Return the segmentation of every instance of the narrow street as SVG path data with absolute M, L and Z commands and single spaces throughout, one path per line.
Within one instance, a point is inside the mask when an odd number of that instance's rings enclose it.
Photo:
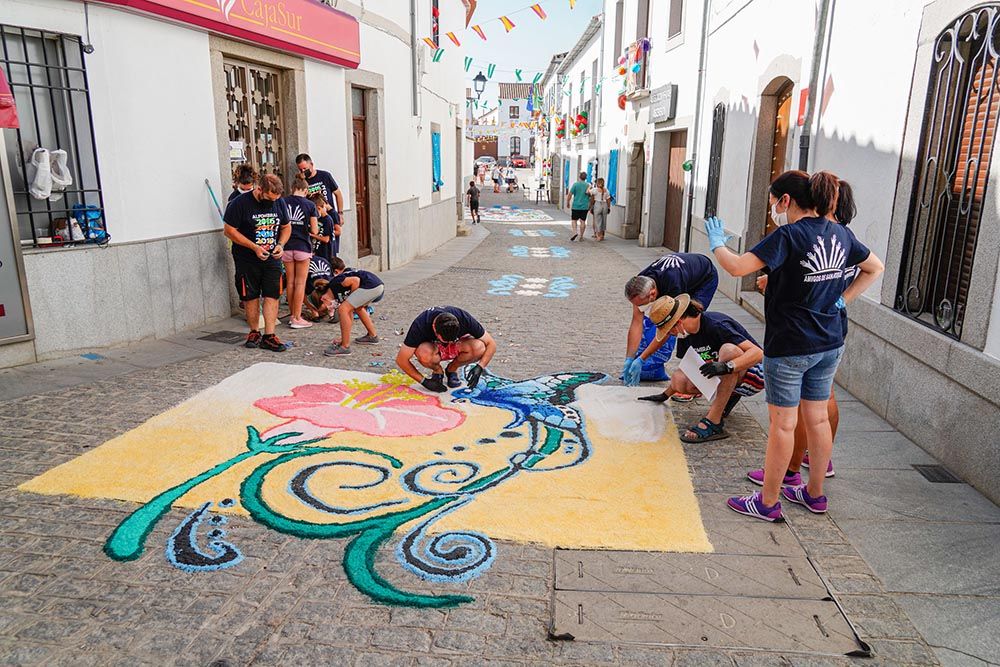
M 46 386 L 44 365 L 0 372 L 3 484 L 0 524 L 0 586 L 4 600 L 2 642 L 7 664 L 398 664 L 402 665 L 491 664 L 776 664 L 783 651 L 657 647 L 616 640 L 588 642 L 549 639 L 560 553 L 542 545 L 499 539 L 493 564 L 466 584 L 431 584 L 436 594 L 462 592 L 472 600 L 443 610 L 374 603 L 344 576 L 344 539 L 309 540 L 276 532 L 244 517 L 230 517 L 224 532 L 244 556 L 232 569 L 190 572 L 171 565 L 161 548 L 188 512 L 172 508 L 148 537 L 149 549 L 135 562 L 115 562 L 102 552 L 103 541 L 136 504 L 67 495 L 39 495 L 14 488 L 59 464 L 68 462 L 260 361 L 382 374 L 391 368 L 401 334 L 419 311 L 434 304 L 460 305 L 475 314 L 500 343 L 490 371 L 511 380 L 570 371 L 595 371 L 612 376 L 607 385 L 617 386 L 629 310 L 621 289 L 627 279 L 660 253 L 617 239 L 571 243 L 565 214 L 544 205 L 552 221 L 529 224 L 485 224 L 433 254 L 385 277 L 390 290 L 375 312 L 381 344 L 355 347 L 353 355 L 331 359 L 321 353 L 338 328 L 324 323 L 304 331 L 278 331 L 295 346 L 281 354 L 198 340 L 209 328 L 183 338 L 98 353 Z M 893 468 L 928 459 L 846 394 L 842 398 L 842 436 L 835 454 L 839 474 L 829 484 L 832 508 L 828 517 L 787 509 L 788 527 L 753 523 L 726 510 L 723 497 L 752 488 L 743 475 L 761 463 L 766 434 L 760 422 L 763 400 L 745 401 L 726 423 L 734 437 L 705 445 L 685 445 L 677 474 L 690 477 L 704 529 L 716 553 L 700 557 L 808 559 L 881 664 L 935 664 L 937 660 L 890 591 L 898 571 L 874 572 L 870 566 L 906 560 L 894 542 L 878 543 L 879 559 L 858 552 L 873 543 L 850 538 L 842 523 L 863 534 L 883 514 L 906 502 L 907 484 L 886 485 L 880 509 L 863 502 L 871 467 Z M 966 520 L 997 526 L 1000 511 L 965 485 L 939 485 L 932 491 L 967 509 Z M 657 419 L 686 425 L 703 414 L 698 402 L 688 405 L 671 404 Z M 390 579 L 414 588 L 414 575 L 399 571 L 386 546 L 374 563 Z M 852 659 L 792 652 L 790 665 L 853 664 Z M 754 630 L 756 647 L 784 646 L 781 629 L 764 624 Z M 714 308 L 737 316 L 758 336 L 762 326 L 721 296 Z M 657 571 L 658 554 L 622 555 L 640 571 Z M 598 488 L 580 488 L 577 493 L 598 503 L 622 502 Z M 874 432 L 895 443 L 872 462 Z M 483 206 L 526 203 L 487 194 Z M 536 506 L 513 522 L 528 522 L 544 507 Z M 151 458 L 172 442 L 149 442 Z M 218 324 L 226 330 L 242 331 L 236 320 Z M 586 522 L 586 517 L 565 517 L 571 533 L 573 522 Z M 882 469 L 885 479 L 906 473 Z M 736 588 L 741 575 L 725 575 Z M 146 466 L 141 457 L 125 466 Z M 504 216 L 540 215 L 507 211 Z

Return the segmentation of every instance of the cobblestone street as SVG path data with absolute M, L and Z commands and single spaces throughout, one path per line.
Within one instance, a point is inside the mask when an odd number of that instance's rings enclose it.
M 303 331 L 278 330 L 294 347 L 280 355 L 234 346 L 200 357 L 161 366 L 155 363 L 71 387 L 54 379 L 48 389 L 0 401 L 0 503 L 0 663 L 24 665 L 323 665 L 535 665 L 539 664 L 730 665 L 937 664 L 938 658 L 838 523 L 837 479 L 830 481 L 832 509 L 828 516 L 785 510 L 793 533 L 876 656 L 870 660 L 743 651 L 558 641 L 547 637 L 553 581 L 553 550 L 501 541 L 493 567 L 466 585 L 475 602 L 444 611 L 375 605 L 346 581 L 342 564 L 345 540 L 310 540 L 287 537 L 242 517 L 231 520 L 227 530 L 232 539 L 247 547 L 244 563 L 230 570 L 191 574 L 169 565 L 160 546 L 188 512 L 174 509 L 149 538 L 151 546 L 139 561 L 118 564 L 101 552 L 105 538 L 135 505 L 65 496 L 43 496 L 17 491 L 16 486 L 121 434 L 248 366 L 265 361 L 379 372 L 392 366 L 402 331 L 424 307 L 441 304 L 459 305 L 476 315 L 499 342 L 491 370 L 510 379 L 566 370 L 597 370 L 616 378 L 621 369 L 629 309 L 621 291 L 625 281 L 660 253 L 617 239 L 570 243 L 566 215 L 545 206 L 557 220 L 538 224 L 485 224 L 457 243 L 475 248 L 453 265 L 433 274 L 419 263 L 386 279 L 390 289 L 375 316 L 382 343 L 355 347 L 352 355 L 327 359 L 321 353 L 339 329 L 327 323 Z M 766 438 L 758 401 L 739 406 L 726 424 L 735 437 L 705 445 L 683 445 L 708 535 L 718 535 L 727 525 L 721 495 L 748 491 L 746 471 L 761 464 Z M 665 416 L 684 426 L 703 415 L 704 403 L 672 404 Z M 510 296 L 490 294 L 490 281 L 507 274 L 546 280 L 521 281 Z M 746 313 L 720 295 L 714 309 L 737 315 L 758 335 L 762 329 Z M 561 247 L 570 252 L 518 254 L 512 246 Z M 387 556 L 379 565 L 388 577 L 411 577 Z M 17 383 L 19 370 L 0 374 L 0 384 Z M 555 236 L 523 236 L 523 231 L 545 229 Z M 845 412 L 864 407 L 844 395 Z M 515 292 L 554 290 L 554 297 Z M 113 361 L 118 351 L 94 351 Z

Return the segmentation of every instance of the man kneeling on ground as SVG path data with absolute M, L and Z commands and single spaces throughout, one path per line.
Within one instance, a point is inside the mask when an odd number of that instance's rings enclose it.
M 657 326 L 656 339 L 661 339 L 669 334 L 677 337 L 677 358 L 682 359 L 690 347 L 704 360 L 698 371 L 707 378 L 718 377 L 720 381 L 714 398 L 705 417 L 687 429 L 680 437 L 683 442 L 696 443 L 729 438 L 730 434 L 724 430 L 724 420 L 742 397 L 755 395 L 764 388 L 764 375 L 762 366 L 763 350 L 741 324 L 725 314 L 705 311 L 701 303 L 692 299 L 685 293 L 676 298 L 662 297 L 651 306 L 649 317 Z M 694 394 L 699 390 L 679 368 L 672 374 L 670 384 L 663 393 L 643 397 L 638 399 L 662 403 L 676 393 Z
M 347 269 L 343 260 L 336 256 L 329 261 L 333 274 L 328 284 L 327 291 L 332 293 L 339 303 L 337 310 L 341 332 L 341 340 L 335 340 L 324 352 L 324 356 L 334 356 L 350 354 L 351 332 L 355 313 L 367 331 L 367 335 L 358 338 L 356 342 L 364 344 L 377 344 L 379 340 L 375 326 L 367 309 L 369 305 L 382 299 L 384 292 L 384 285 L 381 279 L 373 273 L 360 269 Z
M 474 388 L 496 351 L 496 344 L 493 338 L 475 318 L 467 312 L 454 306 L 431 307 L 418 315 L 411 325 L 396 358 L 396 362 L 400 369 L 427 389 L 436 392 L 446 392 L 448 387 L 457 388 L 462 384 L 457 371 L 462 365 L 475 363 L 466 373 L 469 388 Z M 433 374 L 426 379 L 416 368 L 411 360 L 413 356 Z M 446 368 L 442 368 L 442 362 L 450 362 Z M 447 387 L 444 383 L 447 375 Z

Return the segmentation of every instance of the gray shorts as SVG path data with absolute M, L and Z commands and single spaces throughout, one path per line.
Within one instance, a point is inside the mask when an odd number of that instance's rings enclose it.
M 369 304 L 382 298 L 384 291 L 384 285 L 378 285 L 377 287 L 366 289 L 359 289 L 354 291 L 347 297 L 346 301 L 353 307 L 357 309 L 361 308 Z

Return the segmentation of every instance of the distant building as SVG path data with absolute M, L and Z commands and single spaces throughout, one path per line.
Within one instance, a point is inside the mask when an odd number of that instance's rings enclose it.
M 523 156 L 528 158 L 534 154 L 534 144 L 533 113 L 529 108 L 529 98 L 532 93 L 532 85 L 528 83 L 500 83 L 498 86 L 497 157 Z

